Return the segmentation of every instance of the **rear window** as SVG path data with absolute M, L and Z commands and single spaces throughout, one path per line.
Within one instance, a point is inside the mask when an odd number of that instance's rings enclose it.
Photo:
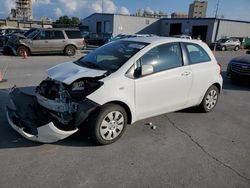
M 73 31 L 65 31 L 65 32 L 67 35 L 69 39 L 79 39 L 83 38 L 80 32 L 81 31 L 75 31 L 71 30 Z

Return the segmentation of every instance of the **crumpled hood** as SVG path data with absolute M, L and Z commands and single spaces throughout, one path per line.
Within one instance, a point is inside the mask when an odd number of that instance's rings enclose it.
M 50 78 L 64 83 L 68 85 L 72 84 L 75 80 L 77 80 L 81 78 L 90 77 L 95 77 L 102 76 L 102 75 L 107 72 L 103 70 L 92 69 L 80 66 L 72 62 L 65 62 L 67 63 L 63 63 L 49 69 L 48 69 L 47 73 Z

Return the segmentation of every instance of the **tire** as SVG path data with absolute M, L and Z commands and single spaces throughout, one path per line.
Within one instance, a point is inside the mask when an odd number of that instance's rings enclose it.
M 222 46 L 221 50 L 224 51 L 226 51 L 226 47 L 224 46 Z
M 239 50 L 239 46 L 236 46 L 234 49 L 234 51 L 238 51 Z
M 113 143 L 119 139 L 123 134 L 126 128 L 127 122 L 127 116 L 126 112 L 121 106 L 114 104 L 108 104 L 103 106 L 94 113 L 90 118 L 89 125 L 90 127 L 92 140 L 96 143 L 100 145 L 105 145 Z
M 217 87 L 213 85 L 213 86 L 210 87 L 207 91 L 200 105 L 199 106 L 200 110 L 203 112 L 211 112 L 215 107 L 218 101 L 219 95 L 219 91 Z
M 27 56 L 30 56 L 30 52 L 28 48 L 24 46 L 21 46 L 17 48 L 17 56 L 23 56 L 24 52 L 26 52 Z
M 76 47 L 72 45 L 67 45 L 69 46 L 66 46 L 65 50 L 65 54 L 68 56 L 74 56 L 76 53 Z

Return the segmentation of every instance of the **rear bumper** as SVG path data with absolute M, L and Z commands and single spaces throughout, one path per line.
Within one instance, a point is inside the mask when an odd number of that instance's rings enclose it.
M 62 130 L 57 127 L 53 122 L 48 113 L 41 108 L 38 104 L 35 96 L 29 95 L 22 92 L 18 89 L 13 89 L 10 93 L 10 95 L 12 106 L 6 106 L 6 115 L 8 122 L 12 128 L 24 137 L 29 140 L 44 143 L 52 143 L 66 138 L 78 131 L 78 129 L 67 131 Z

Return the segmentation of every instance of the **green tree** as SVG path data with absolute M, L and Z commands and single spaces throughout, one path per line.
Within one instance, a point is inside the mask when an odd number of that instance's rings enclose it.
M 80 19 L 77 17 L 72 17 L 71 19 L 71 23 L 75 25 L 81 24 L 80 23 Z
M 73 17 L 71 18 L 66 15 L 64 16 L 59 17 L 58 21 L 57 19 L 55 23 L 57 24 L 72 25 L 76 25 L 80 24 L 80 19 L 77 17 Z

